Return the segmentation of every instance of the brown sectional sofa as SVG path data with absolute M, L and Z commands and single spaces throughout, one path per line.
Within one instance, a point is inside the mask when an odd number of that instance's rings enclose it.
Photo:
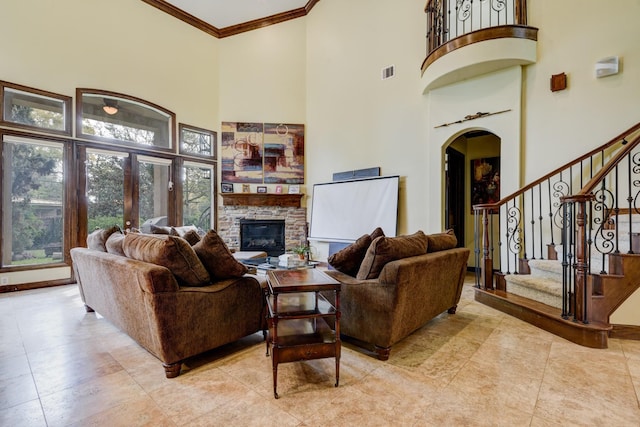
M 356 339 L 357 343 L 366 347 L 372 347 L 380 360 L 387 360 L 392 346 L 445 311 L 454 314 L 460 298 L 470 250 L 466 248 L 456 248 L 456 240 L 451 231 L 426 236 L 420 232 L 413 235 L 394 238 L 377 237 L 373 239 L 361 238 L 365 247 L 370 240 L 356 277 L 337 270 L 329 270 L 328 274 L 342 283 L 340 299 L 341 307 L 341 334 Z M 329 261 L 339 265 L 348 264 L 335 259 L 330 256 Z M 351 247 L 343 251 L 354 253 L 358 247 Z
M 245 336 L 264 330 L 263 297 L 261 285 L 255 277 L 248 275 L 220 279 L 213 277 L 206 284 L 197 286 L 186 286 L 168 267 L 105 251 L 78 247 L 71 250 L 74 271 L 81 295 L 88 311 L 96 311 L 128 335 L 162 362 L 168 379 L 179 375 L 182 362 L 187 358 L 239 339 Z

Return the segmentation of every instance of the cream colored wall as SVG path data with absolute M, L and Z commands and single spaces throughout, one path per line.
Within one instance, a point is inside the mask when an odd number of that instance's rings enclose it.
M 54 2 L 29 0 L 12 1 L 2 0 L 0 7 L 3 19 L 0 28 L 0 79 L 19 84 L 75 97 L 75 89 L 80 87 L 110 90 L 138 97 L 165 107 L 177 114 L 177 121 L 200 127 L 217 130 L 220 122 L 218 107 L 218 40 L 138 0 L 59 0 Z M 10 273 L 10 285 L 70 277 L 70 268 Z
M 222 39 L 220 43 L 219 57 L 220 91 L 219 101 L 221 121 L 242 122 L 306 124 L 306 28 L 305 17 Z M 301 191 L 306 194 L 308 187 L 302 186 Z M 256 185 L 252 185 L 252 192 L 256 191 Z M 304 135 L 308 146 L 309 142 L 308 136 Z
M 427 210 L 425 157 L 426 151 L 424 126 L 426 102 L 419 90 L 420 65 L 425 56 L 423 0 L 383 1 L 352 0 L 346 1 L 324 0 L 316 4 L 307 19 L 307 163 L 307 186 L 317 183 L 331 181 L 332 173 L 379 166 L 383 175 L 401 175 L 398 233 L 403 234 L 425 227 Z M 382 68 L 395 64 L 396 77 L 381 81 Z M 318 246 L 318 255 L 321 259 L 327 248 Z

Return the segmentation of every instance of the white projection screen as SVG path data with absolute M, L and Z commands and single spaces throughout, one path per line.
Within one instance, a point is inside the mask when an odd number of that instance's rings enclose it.
M 396 236 L 399 182 L 399 176 L 390 176 L 317 184 L 313 188 L 313 193 L 309 239 L 318 241 L 339 242 L 352 242 L 365 234 L 369 234 L 377 227 L 381 227 L 386 236 Z

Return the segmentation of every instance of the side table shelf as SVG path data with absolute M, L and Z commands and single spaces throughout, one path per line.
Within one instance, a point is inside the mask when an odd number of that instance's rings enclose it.
M 339 365 L 341 348 L 340 335 L 340 319 L 339 300 L 340 284 L 316 268 L 306 270 L 276 270 L 268 272 L 268 283 L 266 301 L 268 326 L 267 349 L 267 357 L 271 352 L 273 375 L 274 398 L 278 399 L 277 386 L 277 372 L 279 363 L 334 357 L 336 365 L 336 388 L 339 383 Z M 335 293 L 335 306 L 322 295 L 320 291 L 331 291 Z

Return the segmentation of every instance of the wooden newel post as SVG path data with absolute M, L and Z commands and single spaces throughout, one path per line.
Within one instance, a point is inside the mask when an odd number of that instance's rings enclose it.
M 575 206 L 575 257 L 574 261 L 575 305 L 573 310 L 575 319 L 584 323 L 589 323 L 589 304 L 591 292 L 591 286 L 588 277 L 588 265 L 587 258 L 588 254 L 587 245 L 587 231 L 588 220 L 586 210 L 586 203 L 594 198 L 592 194 L 586 195 L 579 195 L 567 197 L 562 199 L 563 202 L 573 202 Z

